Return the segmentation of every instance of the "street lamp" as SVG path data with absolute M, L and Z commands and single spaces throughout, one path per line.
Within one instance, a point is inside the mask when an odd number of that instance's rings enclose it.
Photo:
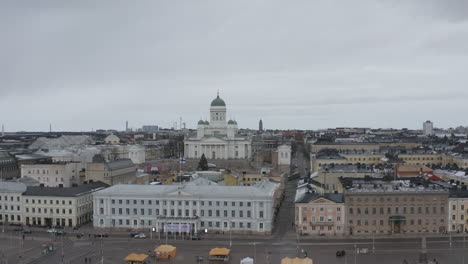
M 372 250 L 374 254 L 375 252 L 375 229 L 372 234 L 373 234 L 373 241 Z
M 229 244 L 230 250 L 232 246 L 232 233 L 231 235 L 232 224 L 230 220 L 229 221 L 229 239 L 230 239 Z

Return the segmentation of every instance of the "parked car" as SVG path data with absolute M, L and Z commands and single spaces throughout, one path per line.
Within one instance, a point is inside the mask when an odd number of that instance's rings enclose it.
M 98 237 L 107 238 L 109 235 L 107 233 L 101 233 L 97 234 L 94 234 L 95 239 L 96 238 Z
M 136 234 L 137 235 L 140 234 L 138 233 L 140 232 L 130 232 L 129 235 L 131 238 L 134 238 Z
M 139 233 L 135 235 L 134 238 L 137 238 L 142 239 L 146 238 L 146 235 L 143 233 Z
M 345 256 L 346 253 L 345 250 L 339 250 L 336 252 L 336 256 L 339 257 Z
M 201 240 L 201 237 L 199 236 L 192 236 L 191 240 Z
M 50 229 L 49 230 L 48 228 L 47 233 L 55 233 L 58 231 L 54 228 Z
M 22 232 L 23 231 L 23 227 L 17 227 L 13 229 L 13 231 L 18 232 Z
M 24 229 L 21 231 L 25 234 L 31 234 L 32 232 L 32 230 L 30 229 Z

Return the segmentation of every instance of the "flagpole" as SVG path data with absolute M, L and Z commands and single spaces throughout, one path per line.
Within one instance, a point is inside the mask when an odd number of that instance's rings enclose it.
M 182 171 L 181 172 L 182 165 L 182 158 L 180 154 L 179 157 L 180 155 L 179 162 L 179 180 L 181 184 L 182 177 L 181 179 Z

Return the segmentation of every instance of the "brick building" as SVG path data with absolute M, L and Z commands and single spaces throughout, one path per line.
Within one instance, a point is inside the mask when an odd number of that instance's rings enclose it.
M 344 197 L 345 201 L 346 234 L 351 235 L 370 234 L 374 233 L 387 234 L 412 233 L 431 232 L 431 233 L 446 232 L 448 225 L 448 191 L 439 185 L 431 183 L 421 178 L 409 178 L 411 179 L 392 181 L 386 181 L 375 179 L 342 179 L 342 183 L 345 189 Z
M 345 211 L 344 207 L 343 194 L 329 194 L 321 195 L 317 193 L 311 193 L 307 192 L 296 197 L 295 208 L 295 216 L 296 232 L 302 235 L 325 235 L 329 236 L 338 235 L 343 235 L 345 230 L 344 228 L 345 220 Z

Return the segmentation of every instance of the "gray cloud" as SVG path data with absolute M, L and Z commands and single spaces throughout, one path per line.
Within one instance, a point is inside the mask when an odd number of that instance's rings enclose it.
M 433 119 L 437 126 L 467 125 L 460 114 L 468 110 L 462 99 L 466 98 L 468 22 L 466 1 L 305 1 L 206 1 L 140 1 L 131 4 L 126 1 L 80 1 L 76 2 L 48 1 L 25 3 L 18 1 L 3 1 L 0 5 L 0 106 L 1 120 L 10 130 L 47 130 L 49 121 L 62 130 L 88 130 L 92 128 L 122 128 L 126 119 L 134 126 L 152 123 L 170 127 L 181 115 L 190 127 L 194 127 L 198 118 L 207 116 L 209 104 L 218 89 L 228 105 L 231 116 L 237 119 L 241 127 L 256 127 L 259 118 L 263 117 L 268 128 L 312 128 L 367 124 L 380 127 L 418 127 L 425 119 Z

